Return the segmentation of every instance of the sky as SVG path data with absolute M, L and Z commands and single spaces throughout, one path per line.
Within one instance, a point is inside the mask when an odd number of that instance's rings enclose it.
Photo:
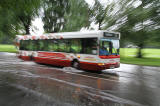
M 34 31 L 31 30 L 31 35 L 35 35 L 34 34 L 38 35 L 42 35 L 44 32 L 43 25 L 44 25 L 41 18 L 36 18 L 33 22 L 32 20 L 32 25 L 31 29 L 34 29 Z

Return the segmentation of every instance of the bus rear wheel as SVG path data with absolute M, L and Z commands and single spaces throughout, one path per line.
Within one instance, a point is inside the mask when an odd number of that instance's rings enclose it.
M 77 61 L 73 61 L 72 63 L 72 67 L 78 69 L 79 69 L 79 62 Z

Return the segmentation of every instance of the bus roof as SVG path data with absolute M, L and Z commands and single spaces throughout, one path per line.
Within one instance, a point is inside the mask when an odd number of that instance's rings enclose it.
M 120 33 L 116 32 L 109 31 L 103 30 L 99 30 L 97 31 L 90 31 L 76 32 L 67 32 L 53 33 L 48 33 L 41 35 L 17 35 L 17 36 L 19 40 L 27 40 L 32 39 L 30 40 L 43 39 L 56 39 L 71 38 L 93 38 L 98 37 L 96 38 L 100 37 L 99 38 L 103 37 L 103 34 L 104 32 L 109 33 L 117 34 L 119 35 L 118 40 L 120 37 Z

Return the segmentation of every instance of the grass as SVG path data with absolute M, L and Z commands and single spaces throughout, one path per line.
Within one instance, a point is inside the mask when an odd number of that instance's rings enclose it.
M 160 49 L 143 49 L 142 52 L 145 58 L 160 58 Z M 139 49 L 133 48 L 121 48 L 120 51 L 120 55 L 123 57 L 135 57 L 138 50 Z
M 12 45 L 0 44 L 0 52 L 7 52 L 16 53 L 17 51 L 17 50 L 14 45 Z
M 121 57 L 121 61 L 120 59 L 121 63 L 130 64 L 140 65 L 147 66 L 160 66 L 160 59 L 156 58 L 140 58 L 130 57 L 126 57 L 128 58 Z
M 142 52 L 144 56 L 143 58 L 136 58 L 136 54 L 138 50 L 135 48 L 121 48 L 121 53 L 120 51 L 121 59 L 121 63 L 132 64 L 140 65 L 151 66 L 160 66 L 160 49 L 143 49 Z
M 142 65 L 151 66 L 160 66 L 160 49 L 143 49 L 144 58 L 136 58 L 137 49 L 135 48 L 121 48 L 120 52 L 121 58 L 121 63 L 132 64 Z M 10 52 L 14 53 L 18 51 L 17 50 L 14 45 L 8 45 L 0 44 L 0 52 Z

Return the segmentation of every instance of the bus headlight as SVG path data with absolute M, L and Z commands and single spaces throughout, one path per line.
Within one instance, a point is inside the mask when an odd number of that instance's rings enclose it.
M 103 63 L 98 63 L 99 67 L 100 66 L 106 65 Z
M 80 55 L 77 55 L 77 58 L 80 58 Z

